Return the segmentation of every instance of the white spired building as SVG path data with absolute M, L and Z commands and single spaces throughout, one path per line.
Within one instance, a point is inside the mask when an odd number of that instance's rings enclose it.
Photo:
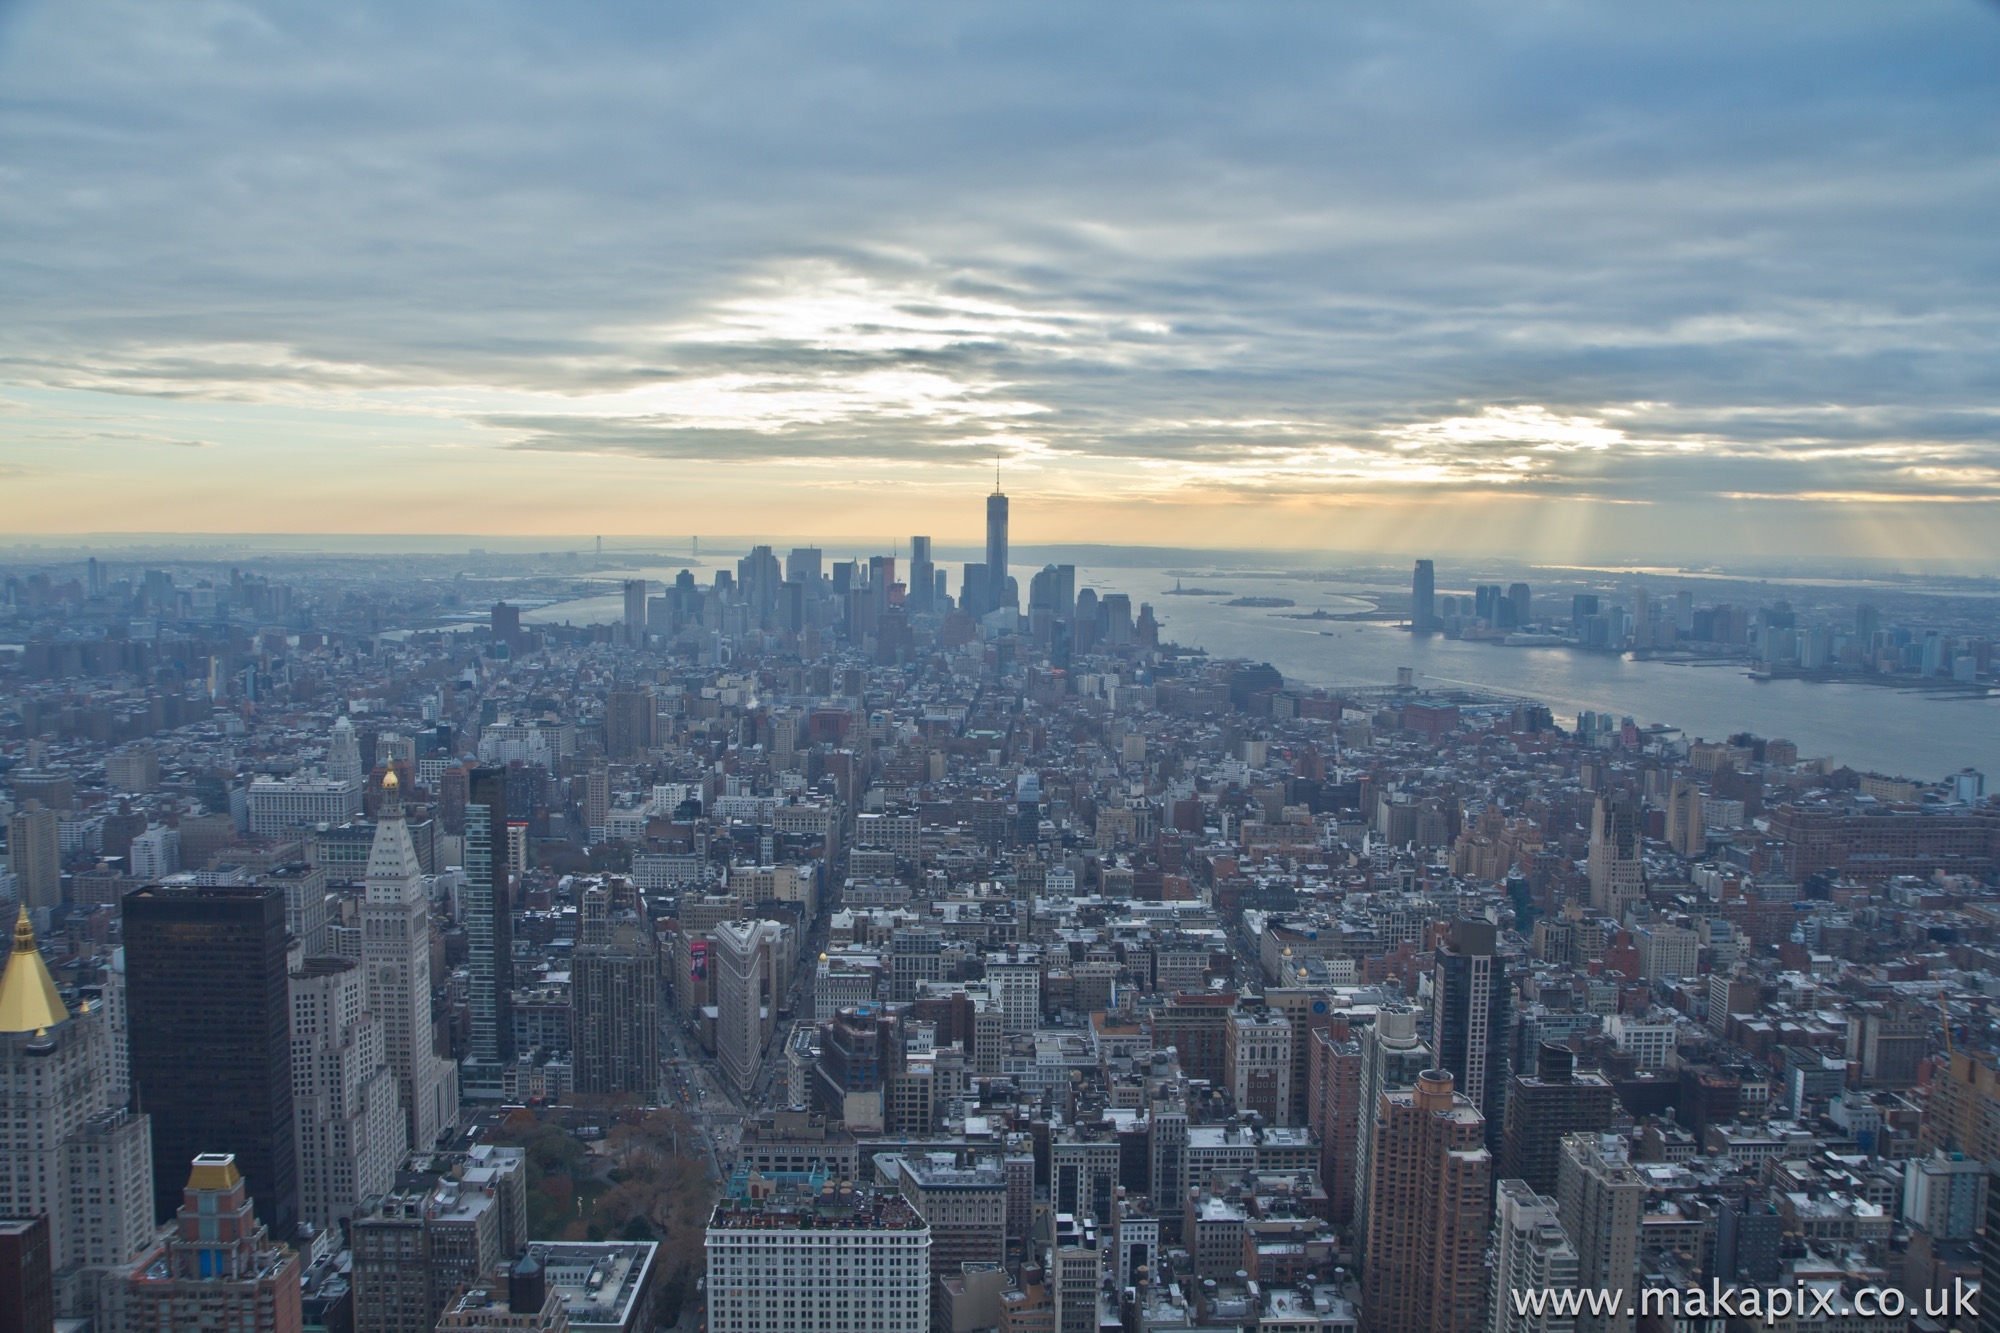
M 403 812 L 398 778 L 392 768 L 384 777 L 380 816 L 366 872 L 362 919 L 366 1007 L 380 1027 L 388 1065 L 394 1074 L 411 1151 L 431 1148 L 441 1131 L 455 1123 L 458 1098 L 455 1065 L 436 1054 L 431 1002 L 429 898 Z
M 311 956 L 290 975 L 293 1075 L 301 1218 L 329 1231 L 357 1215 L 365 1198 L 390 1192 L 405 1151 L 405 1119 L 395 1077 L 387 1064 L 377 1020 L 365 1008 L 364 972 L 352 959 Z

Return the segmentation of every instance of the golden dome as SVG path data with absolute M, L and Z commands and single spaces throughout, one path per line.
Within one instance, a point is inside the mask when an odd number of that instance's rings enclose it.
M 67 1020 L 69 1013 L 37 948 L 34 933 L 27 911 L 23 906 L 16 923 L 13 949 L 4 974 L 0 979 L 0 1033 L 37 1032 Z
M 385 771 L 382 785 L 385 790 L 396 790 L 400 785 L 400 781 L 394 768 L 391 764 Z

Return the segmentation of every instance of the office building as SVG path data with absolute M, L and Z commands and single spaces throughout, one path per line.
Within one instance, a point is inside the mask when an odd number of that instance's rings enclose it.
M 366 775 L 357 734 L 350 717 L 343 715 L 336 719 L 331 729 L 326 768 L 326 776 L 337 782 L 358 782 Z
M 511 894 L 506 852 L 508 830 L 505 769 L 482 766 L 469 773 L 464 818 L 464 882 L 460 899 L 467 939 L 469 1047 L 461 1072 L 462 1093 L 473 1100 L 494 1101 L 503 1097 L 505 1075 L 515 1062 L 514 1027 L 511 1010 L 513 982 Z
M 1432 1038 L 1435 1064 L 1452 1072 L 1456 1089 L 1478 1107 L 1486 1121 L 1490 1148 L 1499 1148 L 1508 1076 L 1508 1038 L 1512 988 L 1504 957 L 1497 952 L 1497 928 L 1489 921 L 1460 918 L 1452 922 L 1448 936 L 1436 949 L 1433 968 Z
M 1339 1226 L 1349 1226 L 1354 1218 L 1356 1150 L 1359 1127 L 1363 1049 L 1359 1040 L 1323 1027 L 1308 1032 L 1310 1086 L 1306 1122 L 1320 1142 L 1320 1177 L 1328 1198 L 1328 1220 Z
M 366 990 L 361 969 L 353 959 L 312 956 L 291 974 L 292 1052 L 301 1218 L 317 1227 L 330 1230 L 353 1218 L 365 1199 L 390 1189 L 406 1148 L 404 1116 L 393 1071 L 389 1068 L 376 1018 L 365 1008 Z
M 908 1200 L 897 1195 L 859 1193 L 845 1183 L 811 1198 L 782 1191 L 767 1199 L 725 1199 L 714 1208 L 706 1233 L 708 1320 L 711 1333 L 926 1333 L 931 1327 L 931 1230 Z
M 607 920 L 601 942 L 578 945 L 572 961 L 572 1002 L 577 1090 L 593 1094 L 631 1093 L 648 1098 L 658 1097 L 661 1080 L 660 1047 L 660 951 L 649 924 L 630 916 Z
M 896 1159 L 901 1192 L 930 1230 L 930 1255 L 933 1278 L 959 1275 L 963 1264 L 999 1264 L 1004 1262 L 1007 1227 L 1007 1182 L 1003 1168 L 996 1163 L 965 1167 L 917 1156 Z
M 1008 594 L 1009 574 L 1009 498 L 999 491 L 996 484 L 996 490 L 987 497 L 985 560 L 986 596 L 978 614 L 983 615 L 1002 608 L 1016 609 Z
M 1371 1162 L 1369 1242 L 1362 1270 L 1364 1296 L 1363 1325 L 1368 1333 L 1473 1333 L 1485 1324 L 1486 1276 L 1484 1260 L 1489 1234 L 1490 1154 L 1486 1151 L 1483 1118 L 1471 1100 L 1455 1093 L 1450 1072 L 1437 1068 L 1420 1075 L 1415 1089 L 1382 1093 L 1375 1110 L 1376 1143 Z
M 714 981 L 716 1005 L 716 1053 L 724 1077 L 741 1093 L 753 1088 L 775 1020 L 775 924 L 756 920 L 737 920 L 718 923 L 710 934 L 709 960 Z
M 378 821 L 368 859 L 361 913 L 366 1006 L 379 1027 L 388 1063 L 395 1076 L 409 1147 L 417 1152 L 432 1147 L 441 1133 L 456 1123 L 458 1102 L 455 1066 L 437 1054 L 432 1008 L 430 901 L 402 805 L 400 782 L 393 768 L 384 775 Z
M 1497 1186 L 1493 1237 L 1494 1265 L 1487 1326 L 1489 1333 L 1572 1333 L 1575 1316 L 1548 1310 L 1523 1312 L 1517 1309 L 1510 1295 L 1546 1290 L 1566 1292 L 1577 1288 L 1578 1257 L 1561 1225 L 1556 1200 L 1533 1190 L 1524 1180 L 1503 1178 Z
M 989 993 L 999 1006 L 1004 1033 L 1031 1033 L 1041 1022 L 1042 959 L 1039 949 L 1027 947 L 988 955 L 985 972 Z
M 1434 562 L 1428 558 L 1415 561 L 1412 584 L 1411 625 L 1413 629 L 1422 631 L 1436 628 L 1440 623 L 1436 610 L 1436 592 Z
M 336 825 L 346 823 L 363 811 L 363 782 L 361 778 L 335 779 L 306 773 L 287 778 L 257 778 L 250 783 L 247 796 L 250 832 L 257 837 L 275 839 L 290 830 L 323 824 Z
M 132 1274 L 123 1296 L 127 1330 L 227 1329 L 235 1333 L 302 1333 L 301 1262 L 295 1251 L 273 1239 L 270 1227 L 253 1217 L 253 1201 L 230 1154 L 200 1154 L 192 1162 L 172 1235 L 159 1262 Z
M 1054 1234 L 1046 1267 L 1053 1296 L 1054 1333 L 1099 1333 L 1101 1293 L 1105 1257 L 1097 1224 L 1089 1218 L 1057 1213 L 1054 1219 Z
M 1591 910 L 1622 924 L 1629 905 L 1644 897 L 1644 873 L 1641 858 L 1640 813 L 1635 801 L 1601 793 L 1594 803 L 1588 854 L 1588 870 Z
M 653 742 L 655 704 L 653 694 L 644 690 L 614 690 L 607 695 L 604 716 L 605 756 L 614 761 L 641 758 Z
M 1614 1112 L 1615 1092 L 1602 1074 L 1575 1071 L 1575 1056 L 1569 1047 L 1546 1042 L 1539 1046 L 1537 1070 L 1513 1078 L 1506 1102 L 1499 1170 L 1503 1178 L 1522 1181 L 1537 1195 L 1554 1195 L 1557 1186 L 1563 1139 L 1573 1133 L 1598 1133 L 1610 1129 Z
M 59 819 L 56 811 L 45 807 L 38 801 L 31 801 L 8 817 L 9 868 L 15 879 L 15 893 L 19 904 L 32 912 L 45 911 L 62 903 Z
M 643 579 L 632 579 L 623 581 L 623 613 L 620 642 L 625 646 L 633 648 L 643 648 L 646 643 L 646 606 L 647 582 Z
M 1703 792 L 1694 781 L 1686 777 L 1676 777 L 1672 785 L 1667 806 L 1666 837 L 1669 844 L 1680 855 L 1693 859 L 1705 856 L 1707 847 Z
M 1356 1254 L 1365 1256 L 1373 1213 L 1372 1202 L 1373 1155 L 1381 1097 L 1390 1092 L 1413 1088 L 1422 1074 L 1433 1066 L 1432 1050 L 1417 1036 L 1417 1012 L 1411 1007 L 1394 1007 L 1381 1009 L 1374 1024 L 1362 1033 L 1359 1102 L 1356 1130 L 1354 1207 Z
M 1969 1241 L 1984 1223 L 1990 1179 L 1990 1164 L 1958 1153 L 1937 1152 L 1927 1157 L 1912 1159 L 1905 1166 L 1901 1217 L 1912 1226 L 1921 1227 L 1935 1241 Z
M 1225 1081 L 1238 1112 L 1254 1111 L 1269 1125 L 1292 1125 L 1291 1083 L 1294 1033 L 1291 1022 L 1276 1009 L 1237 1011 L 1230 1016 L 1225 1053 Z
M 1578 1252 L 1577 1284 L 1585 1289 L 1634 1290 L 1637 1273 L 1637 1246 L 1646 1190 L 1643 1179 L 1630 1163 L 1623 1140 L 1615 1136 L 1580 1132 L 1563 1138 L 1556 1193 L 1561 1224 Z M 1580 1312 L 1575 1326 L 1580 1333 L 1630 1333 L 1634 1319 L 1622 1307 L 1610 1313 Z
M 273 1234 L 292 1235 L 299 1217 L 295 1112 L 292 1097 L 291 1034 L 284 895 L 276 888 L 249 886 L 166 888 L 149 885 L 127 894 L 122 903 L 131 1076 L 134 1101 L 151 1118 L 156 1218 L 172 1218 L 186 1188 L 185 1164 L 210 1151 L 229 1153 Z
M 937 572 L 932 554 L 932 540 L 928 535 L 911 536 L 911 551 L 906 600 L 906 604 L 913 612 L 922 613 L 935 610 L 935 588 Z

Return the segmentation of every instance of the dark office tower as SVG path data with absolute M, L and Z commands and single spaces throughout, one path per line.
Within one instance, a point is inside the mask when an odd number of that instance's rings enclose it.
M 30 1218 L 0 1219 L 0 1333 L 52 1333 L 55 1316 L 54 1287 L 50 1220 L 46 1214 Z
M 1567 1046 L 1544 1042 L 1539 1048 L 1536 1072 L 1515 1077 L 1508 1091 L 1499 1173 L 1501 1178 L 1527 1181 L 1539 1195 L 1555 1195 L 1563 1136 L 1574 1132 L 1605 1132 L 1612 1124 L 1614 1091 L 1600 1074 L 1574 1071 L 1575 1056 Z
M 1427 630 L 1435 628 L 1437 623 L 1434 562 L 1429 559 L 1416 560 L 1413 574 L 1411 624 L 1414 630 Z
M 823 563 L 823 553 L 820 547 L 794 547 L 788 554 L 785 564 L 785 580 L 807 585 L 811 596 L 818 597 Z
M 985 563 L 988 592 L 982 614 L 1011 604 L 1006 599 L 1009 574 L 1009 504 L 1007 496 L 998 491 L 997 487 L 987 500 L 986 525 L 986 554 Z
M 913 612 L 928 612 L 934 610 L 935 570 L 930 536 L 911 537 L 911 551 L 908 584 L 907 606 Z
M 187 1162 L 204 1153 L 233 1153 L 264 1219 L 274 1235 L 291 1236 L 298 1218 L 285 898 L 281 887 L 223 886 L 169 889 L 150 885 L 127 894 L 122 903 L 131 1081 L 134 1103 L 152 1117 L 155 1219 L 172 1219 L 181 1203 Z
M 659 950 L 649 925 L 632 919 L 610 922 L 602 941 L 578 945 L 572 959 L 572 1001 L 577 1091 L 592 1094 L 633 1093 L 650 1099 L 658 1097 L 661 1083 L 660 1053 Z
M 946 609 L 950 602 L 947 571 L 941 568 L 936 568 L 933 575 L 934 581 L 931 596 L 931 606 L 933 610 L 940 611 Z
M 1516 582 L 1509 585 L 1506 594 L 1506 601 L 1511 607 L 1515 626 L 1527 626 L 1532 620 L 1532 596 L 1530 586 L 1524 582 Z
M 837 599 L 843 598 L 855 585 L 856 561 L 836 561 L 831 568 L 832 594 Z
M 1460 918 L 1453 921 L 1449 935 L 1435 953 L 1432 1019 L 1433 1044 L 1438 1065 L 1452 1073 L 1454 1083 L 1485 1117 L 1488 1148 L 1498 1150 L 1503 1126 L 1508 1072 L 1507 1046 L 1511 987 L 1503 957 L 1496 952 L 1497 928 L 1488 921 Z
M 628 760 L 641 757 L 652 744 L 655 708 L 655 702 L 651 693 L 644 690 L 614 690 L 607 695 L 604 719 L 605 749 L 607 757 L 613 760 Z
M 964 565 L 959 605 L 960 609 L 977 619 L 993 608 L 988 604 L 987 569 L 986 564 L 969 562 Z
M 623 601 L 624 609 L 620 640 L 625 646 L 637 648 L 646 645 L 646 611 L 647 583 L 643 578 L 623 581 Z
M 1573 625 L 1580 625 L 1585 621 L 1599 614 L 1600 603 L 1597 594 L 1580 593 L 1572 595 L 1572 609 L 1571 620 Z
M 465 821 L 465 868 L 468 879 L 462 898 L 466 923 L 469 979 L 470 1043 L 461 1078 L 463 1093 L 474 1100 L 500 1100 L 505 1094 L 505 1076 L 515 1057 L 511 1012 L 511 896 L 508 880 L 506 769 L 481 766 L 470 773 Z

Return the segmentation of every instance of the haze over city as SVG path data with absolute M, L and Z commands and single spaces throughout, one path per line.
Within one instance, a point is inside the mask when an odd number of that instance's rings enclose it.
M 1024 510 L 1022 541 L 1498 553 L 1569 562 L 1757 555 L 1979 560 L 1995 553 L 1994 217 L 2000 16 L 1987 4 L 1693 6 L 1638 12 L 1576 4 L 1468 4 L 1443 17 L 1302 6 L 615 7 L 552 22 L 540 7 L 272 9 L 202 6 L 12 4 L 0 13 L 0 476 L 0 532 L 737 533 L 807 538 L 902 532 L 909 505 L 963 514 L 997 459 Z

